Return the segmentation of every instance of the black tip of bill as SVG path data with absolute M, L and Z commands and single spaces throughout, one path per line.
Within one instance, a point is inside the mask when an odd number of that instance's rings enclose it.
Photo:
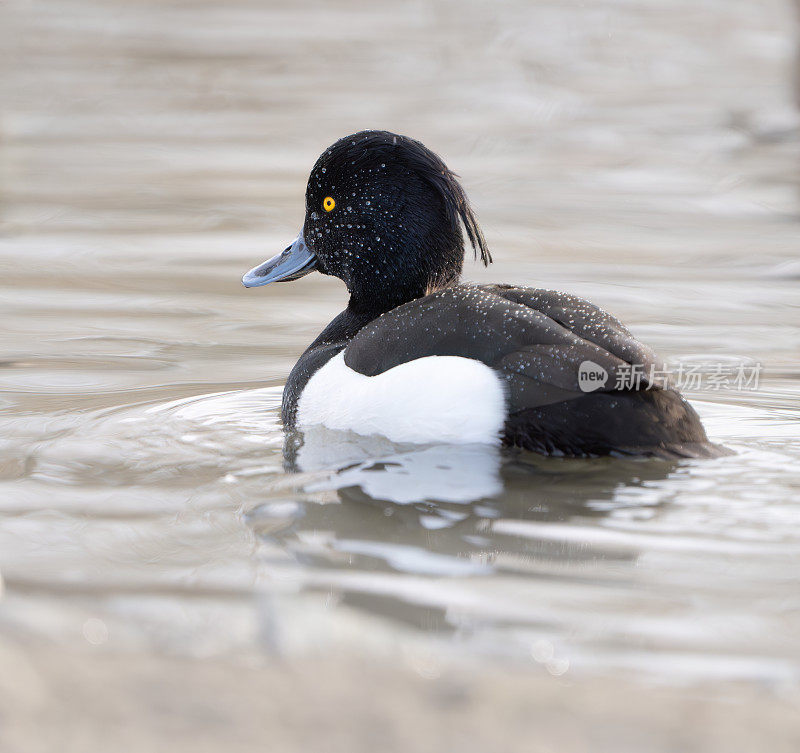
M 316 269 L 317 260 L 314 253 L 306 246 L 302 232 L 293 243 L 282 252 L 250 270 L 242 278 L 242 284 L 248 288 L 261 286 L 274 282 L 284 282 L 298 279 Z

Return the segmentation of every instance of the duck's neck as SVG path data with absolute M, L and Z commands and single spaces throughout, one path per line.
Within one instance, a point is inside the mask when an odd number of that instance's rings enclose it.
M 457 283 L 457 278 L 446 285 L 430 285 L 422 286 L 411 291 L 405 291 L 401 294 L 385 291 L 385 295 L 360 295 L 353 293 L 350 297 L 347 310 L 357 319 L 366 323 L 389 311 L 394 309 L 401 305 L 420 298 L 439 290 Z
M 459 267 L 433 272 L 412 283 L 406 279 L 401 286 L 398 281 L 389 279 L 384 285 L 358 287 L 350 291 L 350 297 L 347 310 L 356 318 L 367 322 L 403 304 L 458 284 L 462 275 Z

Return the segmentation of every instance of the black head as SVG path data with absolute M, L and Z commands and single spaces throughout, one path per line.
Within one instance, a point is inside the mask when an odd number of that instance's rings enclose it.
M 491 259 L 486 243 L 464 192 L 456 178 L 440 158 L 416 140 L 384 131 L 365 131 L 340 139 L 322 154 L 311 171 L 306 192 L 306 213 L 302 235 L 284 253 L 249 272 L 242 281 L 248 286 L 298 277 L 314 269 L 343 279 L 351 295 L 350 308 L 380 312 L 458 281 L 465 255 L 462 225 L 475 252 L 487 266 Z

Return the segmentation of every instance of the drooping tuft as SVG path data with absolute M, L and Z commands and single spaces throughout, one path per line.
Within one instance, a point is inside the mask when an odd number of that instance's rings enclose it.
M 440 174 L 437 188 L 445 203 L 451 223 L 457 225 L 460 218 L 476 257 L 486 266 L 493 261 L 485 239 L 466 195 L 458 180 L 456 175 L 445 166 Z

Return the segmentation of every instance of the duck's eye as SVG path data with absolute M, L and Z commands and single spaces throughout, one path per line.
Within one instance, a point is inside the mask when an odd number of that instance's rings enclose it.
M 322 205 L 325 211 L 328 212 L 332 211 L 335 207 L 336 203 L 334 199 L 330 196 L 324 198 Z

